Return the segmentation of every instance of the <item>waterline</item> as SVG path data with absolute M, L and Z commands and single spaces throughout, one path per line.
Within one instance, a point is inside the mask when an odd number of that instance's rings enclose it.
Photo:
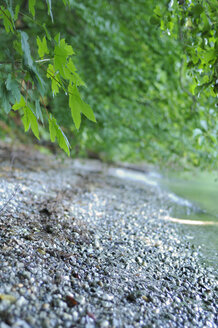
M 160 220 L 161 219 L 177 223 L 181 224 L 192 225 L 211 225 L 218 226 L 218 223 L 213 221 L 204 221 L 196 220 L 184 219 L 176 218 L 168 216 L 160 216 Z

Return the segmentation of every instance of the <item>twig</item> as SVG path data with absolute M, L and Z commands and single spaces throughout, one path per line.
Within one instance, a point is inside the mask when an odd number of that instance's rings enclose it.
M 0 213 L 4 211 L 4 210 L 10 202 L 15 196 L 17 192 L 20 188 L 21 187 L 17 186 L 16 187 L 14 191 L 10 197 L 3 205 L 0 209 Z
M 35 60 L 36 63 L 47 62 L 53 60 L 51 59 L 48 58 L 48 59 Z

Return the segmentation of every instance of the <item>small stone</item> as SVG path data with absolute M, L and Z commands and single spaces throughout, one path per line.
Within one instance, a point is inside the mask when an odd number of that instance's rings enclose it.
M 100 243 L 98 239 L 97 240 L 96 238 L 94 243 L 96 248 L 99 248 L 100 247 Z
M 102 281 L 98 281 L 97 284 L 101 287 L 105 286 L 104 285 Z
M 149 302 L 150 302 L 150 299 L 145 295 L 143 295 L 142 298 L 144 301 Z
M 7 324 L 3 322 L 1 323 L 0 324 L 0 328 L 9 328 L 11 327 L 7 325 Z
M 112 301 L 114 298 L 114 296 L 110 294 L 103 294 L 102 297 L 102 299 L 108 301 Z
M 31 273 L 27 271 L 24 271 L 19 274 L 22 276 L 24 277 L 22 278 L 29 279 L 31 278 Z
M 43 249 L 38 248 L 37 251 L 39 253 L 43 255 L 47 254 L 46 253 Z
M 136 257 L 136 262 L 141 265 L 143 264 L 143 259 L 140 257 Z
M 50 328 L 51 327 L 51 323 L 49 319 L 48 318 L 44 318 L 42 321 L 42 328 Z
M 13 324 L 13 328 L 22 328 L 20 327 L 25 328 L 31 328 L 29 324 L 25 321 L 20 319 L 16 320 L 17 321 Z
M 16 304 L 17 306 L 21 307 L 28 302 L 27 301 L 22 295 L 17 301 Z
M 39 315 L 41 319 L 46 319 L 47 317 L 47 312 L 43 311 L 41 311 Z
M 0 300 L 5 301 L 12 303 L 14 303 L 16 301 L 16 297 L 12 296 L 14 295 L 4 294 L 0 294 Z
M 85 298 L 86 297 L 80 295 L 76 297 L 77 302 L 81 305 L 84 305 L 86 303 Z
M 72 319 L 72 315 L 71 315 L 67 313 L 63 313 L 62 317 L 63 317 L 64 320 L 67 320 L 71 321 Z
M 111 302 L 103 301 L 102 303 L 102 307 L 107 308 L 111 308 L 113 304 Z
M 105 328 L 109 327 L 110 324 L 109 323 L 107 320 L 104 320 L 99 323 L 100 328 Z
M 46 303 L 45 302 L 42 306 L 42 309 L 45 310 L 49 310 L 50 308 L 50 304 Z
M 77 311 L 73 311 L 72 313 L 72 317 L 73 321 L 77 321 L 79 316 L 78 312 Z

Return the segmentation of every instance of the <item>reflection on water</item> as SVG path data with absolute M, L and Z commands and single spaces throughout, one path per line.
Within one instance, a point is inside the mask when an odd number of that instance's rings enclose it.
M 186 199 L 184 199 L 180 197 L 173 193 L 169 192 L 168 193 L 168 197 L 173 201 L 178 204 L 182 206 L 187 206 L 185 207 L 193 208 L 194 206 L 191 202 Z

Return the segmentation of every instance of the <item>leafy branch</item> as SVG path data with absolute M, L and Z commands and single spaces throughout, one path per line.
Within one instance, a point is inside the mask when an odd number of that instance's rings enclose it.
M 11 13 L 10 9 L 12 8 L 13 0 L 10 2 L 11 8 L 6 1 L 6 8 L 0 7 L 0 11 L 3 15 L 3 23 L 7 34 L 13 34 L 14 44 L 13 42 L 16 59 L 11 61 L 6 60 L 2 60 L 0 64 L 12 64 L 12 70 L 7 79 L 0 85 L 0 94 L 2 97 L 2 106 L 7 114 L 12 110 L 17 110 L 21 113 L 25 131 L 27 131 L 31 128 L 35 136 L 39 139 L 38 119 L 43 120 L 43 114 L 40 108 L 39 101 L 45 94 L 45 78 L 51 79 L 51 93 L 56 96 L 59 92 L 59 89 L 63 90 L 69 97 L 69 104 L 73 120 L 77 129 L 79 129 L 81 121 L 81 112 L 90 120 L 95 122 L 95 118 L 92 109 L 82 100 L 77 87 L 84 84 L 77 72 L 73 62 L 72 56 L 74 52 L 71 46 L 67 44 L 64 38 L 61 39 L 59 34 L 53 39 L 47 29 L 45 23 L 35 21 L 36 0 L 29 0 L 29 11 L 32 17 L 21 10 L 18 4 L 16 7 L 16 14 Z M 14 34 L 15 21 L 19 14 L 43 30 L 46 35 L 42 39 L 36 34 L 36 42 L 40 59 L 33 59 L 31 52 L 31 46 L 29 42 L 29 37 L 27 33 L 18 29 Z M 54 142 L 56 136 L 60 147 L 69 155 L 70 144 L 54 117 L 46 113 L 49 127 L 51 141 Z M 21 90 L 25 89 L 21 82 L 21 89 L 19 89 L 19 77 L 14 76 L 14 65 L 18 63 L 21 65 L 23 74 L 22 80 L 26 82 L 27 86 L 25 91 L 26 97 L 24 98 Z M 35 64 L 43 64 L 51 62 L 46 70 L 40 65 L 46 76 L 42 77 Z M 48 15 L 53 19 L 51 4 L 51 0 L 47 0 Z M 31 93 L 27 91 L 29 82 L 33 86 Z M 69 1 L 62 0 L 66 7 Z M 44 58 L 45 55 L 50 53 L 50 58 Z M 28 104 L 28 99 L 32 99 L 30 104 Z M 47 38 L 50 46 L 47 45 Z M 33 105 L 35 101 L 35 111 Z

